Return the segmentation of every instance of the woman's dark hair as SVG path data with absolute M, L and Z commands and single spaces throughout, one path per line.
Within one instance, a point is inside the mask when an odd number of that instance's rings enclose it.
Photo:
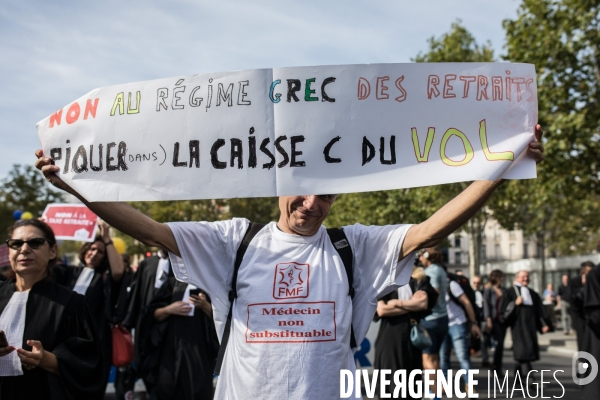
M 498 269 L 494 269 L 496 270 L 492 270 L 489 275 L 489 280 L 490 284 L 494 286 L 498 284 L 503 277 L 504 275 L 503 271 L 502 271 Z
M 102 242 L 104 247 L 106 247 L 103 240 L 101 236 L 97 235 L 93 242 L 86 243 L 79 249 L 78 253 L 78 257 L 81 263 L 85 266 L 85 255 L 95 242 Z M 109 265 L 108 258 L 106 254 L 106 248 L 105 249 L 105 254 L 99 266 L 95 269 L 100 272 L 108 270 Z
M 433 264 L 437 264 L 441 266 L 443 265 L 441 265 L 443 261 L 443 256 L 440 250 L 436 247 L 432 247 L 428 248 L 422 249 L 420 251 L 420 255 L 424 255 L 425 252 L 429 253 L 428 254 L 427 260 L 429 261 Z
M 50 248 L 56 244 L 56 239 L 53 231 L 51 227 L 43 221 L 38 219 L 27 219 L 25 220 L 20 220 L 14 223 L 8 230 L 9 239 L 16 229 L 23 227 L 31 226 L 36 228 L 41 231 L 43 236 L 49 243 Z M 58 253 L 56 257 L 48 261 L 47 275 L 50 275 L 51 269 L 56 263 L 58 255 Z

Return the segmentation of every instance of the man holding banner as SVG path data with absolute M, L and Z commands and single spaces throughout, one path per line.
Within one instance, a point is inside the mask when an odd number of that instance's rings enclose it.
M 254 398 L 340 398 L 340 371 L 355 370 L 352 347 L 364 339 L 380 297 L 409 281 L 414 251 L 433 246 L 468 220 L 486 201 L 503 179 L 527 179 L 536 177 L 535 163 L 543 160 L 542 133 L 537 121 L 536 77 L 533 65 L 488 63 L 441 63 L 437 64 L 385 64 L 280 68 L 185 76 L 96 89 L 40 122 L 37 129 L 42 145 L 36 165 L 55 186 L 74 195 L 109 224 L 149 246 L 167 248 L 176 278 L 207 291 L 212 300 L 214 321 L 220 339 L 229 337 L 215 397 L 221 399 Z M 345 238 L 332 239 L 322 224 L 337 196 L 331 193 L 384 190 L 472 180 L 477 181 L 423 223 L 417 225 L 369 226 L 356 225 L 344 227 Z M 251 223 L 244 219 L 214 222 L 157 223 L 121 201 L 279 196 L 280 218 L 259 230 L 250 241 L 244 239 Z M 235 257 L 242 242 L 246 250 L 243 257 Z
M 422 224 L 368 227 L 355 224 L 344 229 L 353 254 L 355 296 L 351 301 L 344 266 L 321 224 L 335 201 L 336 195 L 281 196 L 279 200 L 280 218 L 261 230 L 250 244 L 239 269 L 231 335 L 217 389 L 217 398 L 339 398 L 338 386 L 339 370 L 355 368 L 350 343 L 351 324 L 358 344 L 364 338 L 376 306 L 376 299 L 403 284 L 409 279 L 414 252 L 420 248 L 433 246 L 468 220 L 483 205 L 503 180 L 492 181 L 476 181 Z M 76 196 L 100 217 L 116 228 L 149 246 L 163 247 L 169 250 L 177 279 L 206 289 L 212 298 L 218 334 L 222 337 L 229 304 L 228 293 L 232 283 L 235 255 L 248 226 L 249 221 L 242 219 L 214 222 L 157 223 L 125 203 L 89 202 L 55 174 L 61 169 L 38 149 L 36 166 L 53 185 Z M 536 125 L 535 140 L 528 145 L 527 153 L 538 162 L 543 159 L 542 134 L 541 127 Z

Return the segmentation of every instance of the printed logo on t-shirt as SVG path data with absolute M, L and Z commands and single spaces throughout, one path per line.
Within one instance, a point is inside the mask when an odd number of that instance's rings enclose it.
M 336 341 L 335 301 L 322 301 L 320 302 L 285 302 L 249 304 L 247 326 L 245 337 L 247 343 L 296 343 Z
M 277 299 L 307 298 L 309 294 L 309 273 L 310 269 L 308 264 L 300 264 L 295 262 L 277 263 L 275 270 L 273 297 Z

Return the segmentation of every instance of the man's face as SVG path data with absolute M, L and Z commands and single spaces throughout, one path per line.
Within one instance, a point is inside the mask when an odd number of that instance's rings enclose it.
M 528 272 L 522 272 L 517 275 L 516 280 L 519 283 L 524 286 L 527 286 L 529 282 L 529 276 Z
M 314 235 L 319 229 L 322 223 L 328 214 L 331 206 L 337 195 L 308 195 L 306 196 L 283 196 L 279 197 L 280 218 L 278 224 L 279 228 L 285 232 L 306 236 Z
M 481 278 L 479 277 L 474 277 L 472 281 L 472 286 L 475 290 L 479 290 L 479 289 L 481 286 Z

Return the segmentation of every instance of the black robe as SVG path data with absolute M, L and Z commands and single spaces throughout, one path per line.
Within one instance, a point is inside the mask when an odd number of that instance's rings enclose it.
M 569 282 L 569 309 L 572 319 L 572 326 L 575 331 L 578 345 L 578 350 L 582 350 L 584 336 L 585 322 L 584 299 L 584 288 L 581 274 Z
M 516 361 L 523 362 L 536 361 L 540 359 L 537 331 L 541 332 L 544 326 L 550 326 L 541 300 L 538 294 L 533 290 L 529 288 L 530 293 L 533 305 L 525 305 L 515 306 L 512 312 L 508 312 L 509 307 L 509 303 L 514 302 L 518 296 L 517 292 L 521 294 L 521 288 L 516 285 L 505 291 L 500 303 L 500 315 L 504 324 L 511 327 L 513 342 L 513 356 Z
M 584 286 L 584 308 L 587 325 L 583 331 L 582 350 L 591 354 L 600 362 L 600 266 L 596 266 L 586 277 L 586 282 Z M 592 382 L 583 388 L 586 399 L 597 399 L 600 392 L 600 373 Z
M 128 309 L 132 292 L 132 287 L 135 276 L 134 271 L 124 272 L 124 273 L 119 284 L 119 290 L 116 303 L 115 305 L 110 319 L 113 324 L 122 324 L 125 319 L 128 312 Z
M 410 320 L 413 319 L 417 322 L 424 317 L 423 313 L 408 313 L 399 316 L 385 317 L 380 317 L 376 315 L 375 321 L 380 319 L 381 322 L 375 345 L 375 350 L 374 369 L 388 369 L 392 370 L 392 374 L 398 370 L 407 370 L 407 377 L 413 369 L 422 369 L 422 351 L 413 346 L 410 340 L 411 325 Z M 411 278 L 409 282 L 411 289 L 414 293 L 418 290 L 424 290 L 428 295 L 428 309 L 432 309 L 437 300 L 437 293 L 433 287 L 429 284 L 429 277 L 425 277 L 420 285 L 415 279 Z M 386 303 L 393 299 L 398 299 L 398 290 L 393 291 L 378 300 Z M 395 386 L 392 382 L 391 387 L 388 387 L 387 393 L 393 393 Z
M 144 311 L 158 291 L 155 287 L 156 274 L 160 257 L 156 256 L 152 256 L 147 258 L 140 263 L 134 277 L 129 297 L 129 303 L 125 319 L 123 321 L 123 325 L 129 329 L 135 328 L 135 339 L 134 341 L 135 347 L 134 362 L 139 365 L 141 361 L 140 356 L 140 344 L 144 339 L 140 336 L 143 334 L 141 326 Z M 169 276 L 173 276 L 172 269 L 169 267 Z
M 113 282 L 109 271 L 101 271 L 95 270 L 92 280 L 84 296 L 92 313 L 98 332 L 100 344 L 105 366 L 104 375 L 106 383 L 108 382 L 108 376 L 112 362 L 112 335 L 110 326 L 111 318 L 117 299 L 119 291 L 118 284 Z M 74 288 L 79 276 L 85 267 L 82 266 L 78 267 L 62 265 L 54 266 L 52 278 L 55 282 L 64 287 L 71 290 Z
M 177 316 L 171 315 L 165 321 L 157 322 L 154 318 L 154 311 L 177 301 L 181 301 L 188 285 L 178 281 L 171 277 L 161 288 L 147 309 L 144 318 L 143 326 L 150 328 L 145 332 L 153 338 L 144 341 L 143 358 L 147 361 L 152 359 L 157 360 L 151 371 L 157 385 L 156 395 L 159 400 L 173 399 L 192 399 L 197 400 L 213 398 L 213 374 L 219 347 L 216 332 L 212 318 L 208 316 L 201 310 L 197 308 L 192 317 Z M 208 299 L 208 293 L 201 291 Z M 148 353 L 154 353 L 154 357 Z
M 0 399 L 8 400 L 87 399 L 101 399 L 105 396 L 102 373 L 103 368 L 97 332 L 91 313 L 83 297 L 48 280 L 42 280 L 33 285 L 26 304 L 25 328 L 21 347 L 31 352 L 31 347 L 26 344 L 26 340 L 39 340 L 44 348 L 56 356 L 60 372 L 60 377 L 37 367 L 31 370 L 24 370 L 24 375 L 13 377 L 0 377 Z M 0 314 L 4 310 L 15 290 L 14 281 L 3 282 L 0 286 Z

